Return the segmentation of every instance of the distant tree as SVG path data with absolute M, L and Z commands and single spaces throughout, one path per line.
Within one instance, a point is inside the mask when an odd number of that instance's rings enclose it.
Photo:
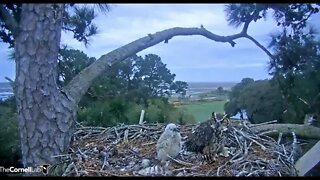
M 174 82 L 175 74 L 171 74 L 170 71 L 163 62 L 162 62 L 160 57 L 156 55 L 152 54 L 148 54 L 144 58 L 140 58 L 139 61 L 136 61 L 135 66 L 138 70 L 135 74 L 134 77 L 137 82 L 143 84 L 147 90 L 147 92 L 151 96 L 167 96 L 171 95 L 170 88 Z
M 81 51 L 73 49 L 69 49 L 65 47 L 61 49 L 60 50 L 58 58 L 58 66 L 57 70 L 58 72 L 58 76 L 57 81 L 58 79 L 58 84 L 61 86 L 65 85 L 70 82 L 73 77 L 74 77 L 82 70 L 86 67 L 93 63 L 96 59 L 92 57 L 89 58 L 86 54 Z
M 170 71 L 162 61 L 160 57 L 154 54 L 149 54 L 144 57 L 139 56 L 135 55 L 124 60 L 124 61 L 116 63 L 110 66 L 107 71 L 103 73 L 104 75 L 98 78 L 89 89 L 89 96 L 97 98 L 101 100 L 105 100 L 111 97 L 116 96 L 125 96 L 128 100 L 132 100 L 139 103 L 143 103 L 147 104 L 147 99 L 154 97 L 170 97 L 174 93 L 185 95 L 188 84 L 183 81 L 174 81 L 175 74 L 172 74 Z
M 219 95 L 223 94 L 224 91 L 223 86 L 222 88 L 221 86 L 217 88 L 217 91 Z
M 177 94 L 179 94 L 183 96 L 183 98 L 186 94 L 186 91 L 188 87 L 188 84 L 186 82 L 182 81 L 176 81 L 171 85 L 170 89 L 172 90 Z

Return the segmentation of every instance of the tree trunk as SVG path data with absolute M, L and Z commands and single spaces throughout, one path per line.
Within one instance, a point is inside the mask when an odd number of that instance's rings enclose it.
M 25 167 L 36 167 L 43 164 L 51 164 L 55 162 L 54 155 L 61 154 L 67 150 L 70 143 L 74 122 L 76 106 L 63 95 L 59 90 L 56 83 L 56 74 L 57 62 L 61 32 L 61 19 L 64 5 L 40 4 L 23 4 L 22 9 L 19 34 L 15 40 L 16 64 L 16 78 L 14 88 L 19 118 L 19 127 L 21 140 L 22 162 Z
M 290 137 L 293 130 L 298 136 L 302 138 L 313 139 L 320 139 L 320 128 L 318 128 L 314 126 L 307 125 L 293 124 L 265 124 L 267 125 L 263 125 L 252 127 L 250 128 L 253 130 L 259 132 L 270 131 L 275 130 L 278 132 L 271 132 L 267 134 L 270 135 L 278 135 L 279 132 L 283 133 L 285 135 L 290 135 Z

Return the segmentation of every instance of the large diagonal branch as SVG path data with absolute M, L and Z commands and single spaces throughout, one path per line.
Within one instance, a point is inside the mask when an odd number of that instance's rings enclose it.
M 64 92 L 77 104 L 81 98 L 86 92 L 96 77 L 97 77 L 110 66 L 114 63 L 125 59 L 145 49 L 155 45 L 163 41 L 166 43 L 170 39 L 175 36 L 179 36 L 200 35 L 217 42 L 229 42 L 233 47 L 236 43 L 233 41 L 236 39 L 245 37 L 248 38 L 247 31 L 247 24 L 240 33 L 228 36 L 223 36 L 217 35 L 207 30 L 203 27 L 199 28 L 187 28 L 177 27 L 161 31 L 154 34 L 150 34 L 112 51 L 102 56 L 92 64 L 83 70 L 76 76 L 72 79 L 68 85 L 63 88 Z
M 243 37 L 247 38 L 253 42 L 261 49 L 262 49 L 274 62 L 275 58 L 271 53 L 271 52 L 266 49 L 268 48 L 266 48 L 262 45 L 255 39 L 251 36 L 250 35 L 246 35 Z
M 12 33 L 12 34 L 15 39 L 18 35 L 18 27 L 19 27 L 17 22 L 7 9 L 3 6 L 5 5 L 0 5 L 0 14 L 3 20 L 8 28 Z

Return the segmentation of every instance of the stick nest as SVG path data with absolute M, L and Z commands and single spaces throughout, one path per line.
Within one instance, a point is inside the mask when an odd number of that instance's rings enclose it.
M 290 157 L 290 145 L 281 144 L 272 138 L 262 133 L 253 132 L 248 126 L 230 126 L 228 133 L 229 147 L 230 151 L 227 157 L 220 154 L 215 161 L 210 162 L 203 159 L 201 154 L 185 151 L 184 145 L 178 157 L 170 160 L 165 164 L 161 164 L 156 158 L 156 144 L 166 125 L 166 124 L 158 124 L 130 125 L 121 125 L 106 128 L 102 127 L 89 127 L 79 126 L 74 133 L 69 153 L 55 156 L 61 161 L 49 168 L 49 175 L 57 176 L 297 176 L 296 171 Z M 195 129 L 197 125 L 177 125 L 180 131 L 184 143 L 188 136 Z

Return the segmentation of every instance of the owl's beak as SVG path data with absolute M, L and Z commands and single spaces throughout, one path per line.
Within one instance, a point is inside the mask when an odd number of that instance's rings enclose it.
M 176 128 L 174 128 L 173 131 L 178 132 L 178 129 Z

